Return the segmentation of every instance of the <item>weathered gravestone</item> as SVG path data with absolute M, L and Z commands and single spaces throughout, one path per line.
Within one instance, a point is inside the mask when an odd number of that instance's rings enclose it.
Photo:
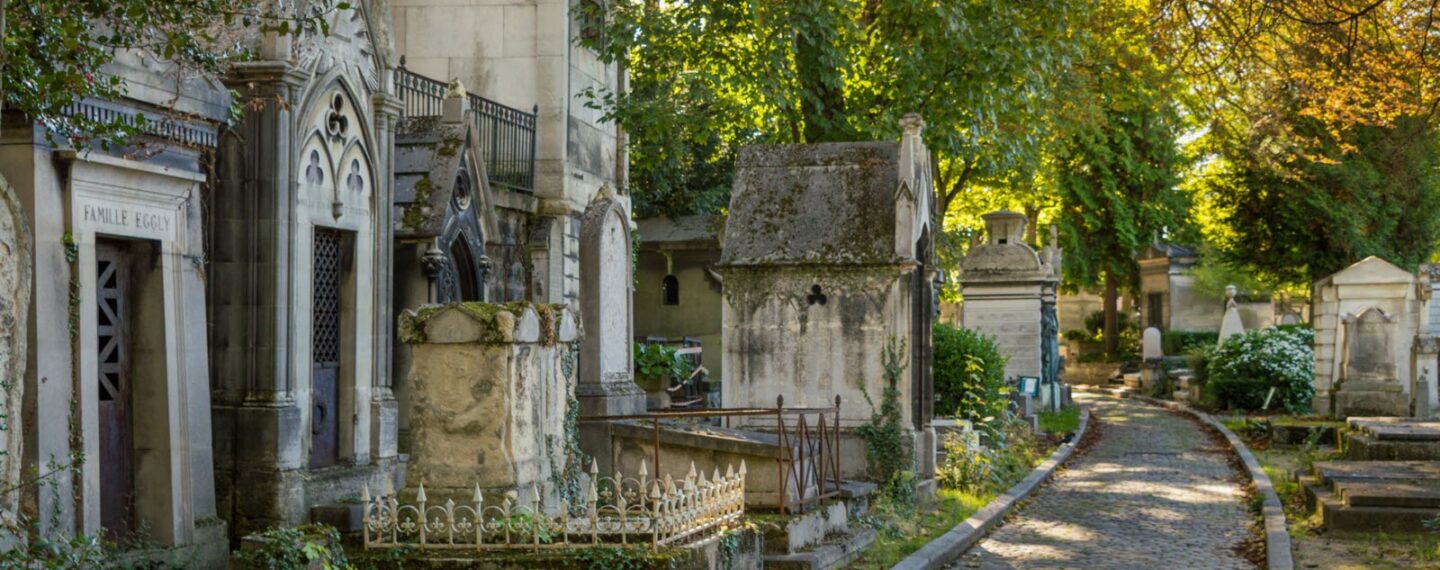
M 1147 361 L 1163 358 L 1164 356 L 1162 344 L 1162 333 L 1158 328 L 1152 327 L 1147 327 L 1142 334 L 1142 358 Z
M 580 257 L 582 294 L 580 300 L 581 316 L 588 333 L 582 343 L 580 381 L 577 392 L 583 415 L 624 415 L 645 413 L 647 395 L 634 383 L 632 357 L 632 268 L 629 217 L 623 203 L 606 187 L 601 190 L 587 210 L 583 219 Z
M 1398 374 L 1394 340 L 1398 332 L 1398 320 L 1378 308 L 1371 307 L 1358 315 L 1347 314 L 1342 317 L 1345 335 L 1344 358 L 1344 373 L 1335 393 L 1336 408 L 1344 411 L 1346 416 L 1357 415 L 1408 415 L 1409 410 Z

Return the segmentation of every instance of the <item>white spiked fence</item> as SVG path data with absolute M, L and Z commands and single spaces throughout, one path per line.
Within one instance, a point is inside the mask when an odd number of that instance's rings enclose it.
M 737 473 L 730 465 L 723 476 L 717 469 L 708 478 L 692 464 L 688 476 L 678 481 L 667 475 L 663 480 L 650 478 L 643 462 L 637 477 L 600 476 L 593 460 L 585 496 L 562 502 L 557 515 L 546 515 L 540 485 L 532 486 L 532 501 L 522 506 L 508 495 L 497 504 L 487 504 L 477 483 L 472 496 L 462 504 L 450 498 L 439 504 L 430 501 L 422 483 L 412 502 L 402 503 L 392 488 L 373 498 L 367 485 L 364 491 L 364 544 L 367 549 L 414 547 L 421 549 L 463 549 L 482 550 L 578 548 L 597 544 L 648 544 L 652 550 L 700 539 L 720 532 L 743 516 L 746 466 L 743 461 Z

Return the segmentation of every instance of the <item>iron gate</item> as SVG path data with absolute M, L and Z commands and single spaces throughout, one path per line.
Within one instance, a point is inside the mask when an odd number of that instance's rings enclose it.
M 344 236 L 341 231 L 317 227 L 314 232 L 313 257 L 311 415 L 312 428 L 310 462 L 310 467 L 324 467 L 337 463 L 339 442 L 338 385 L 341 350 L 341 291 L 343 282 Z
M 110 540 L 121 540 L 131 529 L 134 493 L 134 469 L 129 346 L 130 317 L 127 299 L 129 288 L 129 257 L 123 248 L 101 243 L 96 246 L 97 399 L 99 463 L 104 466 L 105 474 L 101 479 L 101 524 Z

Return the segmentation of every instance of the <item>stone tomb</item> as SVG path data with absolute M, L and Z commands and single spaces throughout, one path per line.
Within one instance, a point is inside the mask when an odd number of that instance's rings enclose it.
M 1413 419 L 1389 417 L 1351 417 L 1346 421 L 1350 430 L 1345 448 L 1346 458 L 1358 460 L 1440 460 L 1440 421 L 1426 421 Z
M 1034 377 L 1040 380 L 1036 408 L 1053 410 L 1062 405 L 1066 388 L 1059 384 L 1059 333 L 1055 307 L 1060 271 L 1060 250 L 1054 245 L 1058 238 L 1053 228 L 1050 237 L 1051 244 L 1038 252 L 1024 241 L 1027 218 L 1022 214 L 1003 210 L 984 215 L 987 228 L 986 241 L 971 247 L 961 265 L 960 283 L 965 301 L 962 306 L 962 325 L 994 340 L 1007 358 L 1005 377 L 1013 382 L 1022 377 Z
M 725 407 L 771 407 L 781 395 L 788 406 L 828 406 L 836 395 L 841 396 L 841 427 L 852 428 L 869 420 L 872 413 L 866 394 L 878 404 L 886 385 L 884 362 L 891 346 L 902 367 L 898 380 L 904 425 L 915 438 L 917 451 L 932 448 L 931 325 L 936 311 L 931 162 L 920 133 L 924 123 L 916 114 L 905 117 L 901 141 L 789 145 L 756 145 L 740 149 L 719 271 L 723 281 L 722 333 Z M 864 454 L 844 454 L 844 476 L 862 476 L 867 470 Z M 919 472 L 923 480 L 933 476 L 932 461 L 920 451 Z
M 1416 334 L 1421 332 L 1423 303 L 1429 296 L 1430 283 L 1380 258 L 1371 256 L 1317 282 L 1314 286 L 1315 340 L 1315 410 L 1337 416 L 1410 416 L 1415 408 L 1434 409 L 1436 402 L 1433 371 L 1423 376 L 1425 364 L 1413 365 Z M 1417 381 L 1424 385 L 1417 390 Z
M 553 494 L 552 475 L 564 469 L 565 445 L 564 425 L 575 381 L 575 358 L 580 333 L 575 315 L 563 305 L 532 305 L 524 302 L 499 305 L 474 302 L 424 307 L 401 315 L 400 338 L 410 346 L 414 357 L 408 378 L 413 449 L 405 481 L 412 486 L 424 485 L 439 496 L 467 496 L 476 485 L 488 492 L 526 491 L 518 495 L 530 498 L 532 485 L 539 485 Z
M 1314 463 L 1312 473 L 1300 478 L 1310 510 L 1317 513 L 1325 530 L 1334 533 L 1358 533 L 1391 532 L 1413 533 L 1426 531 L 1425 521 L 1440 515 L 1440 462 L 1428 461 L 1325 461 Z

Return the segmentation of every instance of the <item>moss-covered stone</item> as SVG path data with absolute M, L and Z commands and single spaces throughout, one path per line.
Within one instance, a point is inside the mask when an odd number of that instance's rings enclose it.
M 419 344 L 430 342 L 427 326 L 433 319 L 451 310 L 460 311 L 474 321 L 481 331 L 474 342 L 478 344 L 497 344 L 515 342 L 514 334 L 518 322 L 528 310 L 534 310 L 539 322 L 539 341 L 548 346 L 557 343 L 561 316 L 568 310 L 564 304 L 538 304 L 525 301 L 517 301 L 502 304 L 479 302 L 461 302 L 444 305 L 427 305 L 415 310 L 402 313 L 398 325 L 400 340 L 408 344 Z

